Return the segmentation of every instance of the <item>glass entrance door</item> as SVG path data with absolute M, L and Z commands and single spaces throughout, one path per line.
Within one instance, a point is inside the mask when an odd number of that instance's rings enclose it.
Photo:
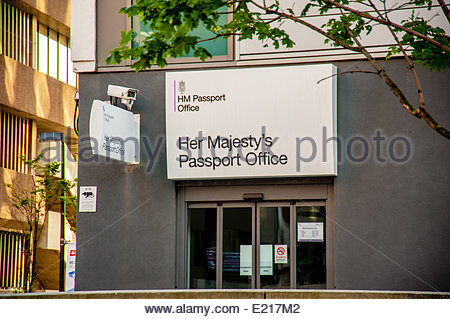
M 290 250 L 291 219 L 290 207 L 289 203 L 262 203 L 257 203 L 257 223 L 259 250 L 259 272 L 257 275 L 257 288 L 274 289 L 287 289 L 291 287 L 291 273 L 290 268 L 291 262 L 290 258 L 291 254 Z
M 253 250 L 254 244 L 254 230 L 253 232 L 254 215 L 252 207 L 230 207 L 224 206 L 222 209 L 222 269 L 221 288 L 253 288 L 253 274 L 254 254 Z
M 326 288 L 326 218 L 324 206 L 296 206 L 295 211 L 297 226 L 296 251 L 296 288 L 306 288 L 315 289 Z
M 324 202 L 268 202 L 190 203 L 188 207 L 187 248 L 187 276 L 188 288 L 208 288 L 241 289 L 258 288 L 264 289 L 313 288 L 326 288 L 326 215 Z

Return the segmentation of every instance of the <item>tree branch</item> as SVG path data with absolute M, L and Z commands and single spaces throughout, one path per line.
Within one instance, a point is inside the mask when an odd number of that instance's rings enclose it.
M 450 140 L 450 132 L 435 121 L 433 117 L 423 108 L 415 109 L 411 104 L 398 86 L 381 67 L 373 58 L 353 33 L 345 22 L 345 26 L 348 32 L 358 46 L 361 47 L 363 53 L 382 79 L 397 98 L 403 107 L 411 114 L 418 118 L 422 119 L 434 130 L 446 138 Z M 344 14 L 341 8 L 341 14 L 345 15 Z
M 339 72 L 335 74 L 331 75 L 319 80 L 317 83 L 318 84 L 323 81 L 329 78 L 340 75 L 345 74 L 351 73 L 349 74 L 358 73 L 364 73 L 378 75 L 378 72 L 373 71 L 359 70 L 349 70 L 351 71 L 347 71 Z
M 269 8 L 259 4 L 252 0 L 250 2 L 254 5 L 260 9 L 265 11 L 268 13 L 275 14 L 296 22 L 306 26 L 307 27 L 321 34 L 325 37 L 331 40 L 341 46 L 349 50 L 361 53 L 361 49 L 357 47 L 350 46 L 342 42 L 338 39 L 333 36 L 332 36 L 321 29 L 297 17 L 283 12 L 270 9 Z
M 445 0 L 437 0 L 447 19 L 450 24 L 450 10 L 449 8 L 450 4 L 447 4 L 443 1 Z
M 225 34 L 219 34 L 213 37 L 199 40 L 196 42 L 199 43 L 209 41 L 222 37 L 226 36 L 241 35 L 238 33 L 227 33 Z
M 450 47 L 438 42 L 431 38 L 423 34 L 402 26 L 396 23 L 387 21 L 384 19 L 375 17 L 367 13 L 359 11 L 336 2 L 331 0 L 324 0 L 327 4 L 333 5 L 345 11 L 353 13 L 361 17 L 376 21 L 384 25 L 389 25 L 393 27 L 401 30 L 429 42 L 434 45 L 444 50 L 445 51 L 450 52 Z
M 425 106 L 423 91 L 421 86 L 420 81 L 415 70 L 415 68 L 408 55 L 397 36 L 390 25 L 386 25 L 391 34 L 395 40 L 407 63 L 412 74 L 416 84 L 419 102 L 419 108 L 424 108 Z M 369 2 L 372 6 L 373 8 L 380 17 L 382 17 L 381 13 L 372 1 L 373 0 L 369 0 Z M 389 23 L 390 21 L 387 14 L 385 14 L 385 18 Z

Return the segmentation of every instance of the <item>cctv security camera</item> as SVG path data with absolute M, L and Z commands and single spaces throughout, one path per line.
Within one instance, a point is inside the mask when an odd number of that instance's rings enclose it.
M 138 89 L 128 88 L 120 86 L 112 85 L 108 85 L 108 87 L 107 94 L 112 98 L 120 99 L 122 103 L 126 105 L 128 110 L 131 110 L 133 103 L 136 99 L 137 95 L 139 91 Z

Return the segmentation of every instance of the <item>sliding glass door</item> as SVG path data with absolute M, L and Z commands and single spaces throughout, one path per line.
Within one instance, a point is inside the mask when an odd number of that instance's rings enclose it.
M 321 202 L 262 202 L 189 203 L 187 213 L 187 276 L 188 288 L 200 288 L 247 289 L 251 288 L 272 289 L 305 288 L 326 288 L 326 223 L 325 204 Z

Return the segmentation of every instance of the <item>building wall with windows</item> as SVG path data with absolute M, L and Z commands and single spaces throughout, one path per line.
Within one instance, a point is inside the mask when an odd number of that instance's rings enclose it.
M 18 156 L 23 156 L 30 159 L 46 148 L 38 141 L 39 134 L 45 132 L 61 132 L 67 135 L 67 158 L 76 159 L 77 139 L 74 129 L 75 94 L 77 85 L 77 78 L 71 62 L 70 35 L 70 1 L 26 1 L 0 1 L 0 108 L 1 115 L 0 124 L 0 184 L 14 184 L 26 187 L 32 183 L 30 171 Z M 15 290 L 21 291 L 24 286 L 22 256 L 24 233 L 22 225 L 24 221 L 14 216 L 10 199 L 6 186 L 0 186 L 0 229 L 1 233 L 0 274 L 0 289 L 8 291 Z M 40 277 L 35 288 L 47 290 L 58 289 L 59 231 L 59 225 L 53 222 L 60 217 L 52 215 L 40 225 L 44 230 L 39 246 L 37 259 Z M 59 155 L 52 160 L 60 160 Z M 56 267 L 50 267 L 56 263 Z
M 83 0 L 83 8 L 90 7 L 84 25 L 74 22 L 72 30 L 76 39 L 87 38 L 89 42 L 74 48 L 74 67 L 80 78 L 79 186 L 96 186 L 98 195 L 96 212 L 78 212 L 78 233 L 76 290 L 206 288 L 259 288 L 415 290 L 449 291 L 450 261 L 448 254 L 449 232 L 450 151 L 448 141 L 434 132 L 424 122 L 408 115 L 378 77 L 364 74 L 343 74 L 337 77 L 337 137 L 341 142 L 342 159 L 338 160 L 337 176 L 305 177 L 169 179 L 166 155 L 169 147 L 166 132 L 166 74 L 182 70 L 194 73 L 206 70 L 218 73 L 223 70 L 249 70 L 254 68 L 307 65 L 313 67 L 332 62 L 339 72 L 357 66 L 362 70 L 370 67 L 367 61 L 344 50 L 324 46 L 319 37 L 291 26 L 297 46 L 291 50 L 279 51 L 263 47 L 258 41 L 228 42 L 227 54 L 203 63 L 188 57 L 171 61 L 166 69 L 153 69 L 136 73 L 129 68 L 131 61 L 111 66 L 104 63 L 107 52 L 120 44 L 120 30 L 131 28 L 134 23 L 116 12 L 130 1 Z M 131 112 L 140 115 L 140 165 L 132 165 L 93 154 L 89 128 L 92 100 L 108 101 L 107 88 L 109 84 L 140 89 Z M 446 127 L 450 126 L 448 111 L 450 72 L 429 72 L 419 65 L 418 69 L 431 113 Z M 273 274 L 267 277 L 257 265 L 262 259 L 264 249 L 277 243 L 270 236 L 279 233 L 278 244 L 288 245 L 289 261 L 286 267 L 273 264 Z M 299 242 L 297 225 L 306 220 L 319 220 L 327 232 L 317 248 Z M 395 80 L 405 84 L 411 83 L 406 64 L 400 58 L 381 62 Z M 240 259 L 250 245 L 253 276 L 245 277 L 239 273 Z M 386 48 L 380 45 L 383 34 L 370 47 L 375 55 L 384 53 Z M 416 93 L 413 87 L 405 85 L 405 94 L 412 98 Z M 258 94 L 258 88 L 249 83 L 245 89 L 251 94 Z M 81 6 L 72 6 L 73 17 L 81 14 Z M 328 134 L 320 142 L 333 144 Z M 281 114 L 286 104 L 274 105 Z M 216 77 L 211 73 L 212 86 Z M 278 216 L 270 214 L 275 208 Z M 308 19 L 322 19 L 313 15 Z M 274 217 L 269 224 L 267 216 Z

